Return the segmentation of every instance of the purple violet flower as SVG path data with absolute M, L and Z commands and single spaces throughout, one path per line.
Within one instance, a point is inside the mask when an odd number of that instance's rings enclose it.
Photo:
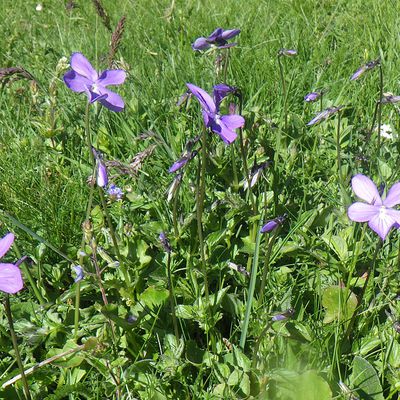
M 74 282 L 76 283 L 80 281 L 84 278 L 84 274 L 83 269 L 80 265 L 74 265 L 73 267 L 75 274 L 76 272 L 76 278 L 75 276 Z
M 111 184 L 108 189 L 107 192 L 107 193 L 112 200 L 121 200 L 124 194 L 121 188 L 117 187 L 115 184 Z
M 0 291 L 10 294 L 14 294 L 20 291 L 23 287 L 23 281 L 20 269 L 17 265 L 8 263 L 0 263 Z M 9 233 L 0 240 L 0 259 L 8 252 L 14 241 L 15 237 L 12 233 Z
M 351 81 L 356 80 L 362 76 L 365 72 L 374 68 L 380 64 L 380 58 L 371 61 L 362 66 L 352 75 L 350 79 Z
M 167 194 L 167 200 L 169 203 L 176 194 L 179 188 L 182 181 L 183 175 L 182 171 L 181 173 L 176 174 L 173 181 L 168 189 Z
M 293 308 L 289 308 L 289 309 L 281 313 L 277 314 L 276 313 L 273 317 L 272 315 L 271 321 L 273 321 L 273 322 L 286 320 L 294 316 L 295 311 Z
M 231 144 L 236 139 L 237 135 L 235 129 L 243 127 L 245 123 L 245 121 L 243 117 L 237 114 L 220 116 L 219 110 L 220 102 L 228 93 L 219 89 L 214 89 L 214 101 L 209 94 L 202 89 L 188 82 L 187 86 L 192 93 L 198 100 L 201 106 L 205 126 L 214 132 L 217 133 L 226 144 Z
M 297 55 L 297 50 L 293 49 L 287 49 L 283 48 L 279 50 L 278 55 L 279 56 L 285 56 L 292 57 Z
M 164 248 L 165 252 L 170 253 L 172 252 L 172 248 L 168 239 L 165 233 L 163 232 L 162 231 L 159 235 L 159 239 L 163 248 Z
M 308 93 L 304 98 L 304 101 L 309 102 L 313 102 L 320 98 L 322 94 L 321 92 L 310 92 L 312 93 Z
M 317 114 L 312 120 L 307 123 L 307 126 L 311 126 L 322 121 L 327 119 L 332 115 L 341 110 L 344 106 L 340 106 L 336 107 L 330 107 Z
M 368 222 L 369 227 L 375 232 L 384 240 L 392 227 L 400 224 L 400 211 L 392 208 L 400 203 L 400 182 L 393 185 L 388 192 L 386 197 L 383 201 L 376 186 L 370 178 L 361 174 L 357 174 L 352 179 L 352 189 L 357 196 L 367 203 L 355 202 L 349 207 L 347 213 L 350 220 L 357 222 Z
M 97 173 L 96 182 L 99 187 L 103 187 L 107 186 L 108 182 L 108 178 L 107 169 L 104 163 L 100 161 L 98 161 L 97 164 Z
M 276 217 L 275 219 L 271 220 L 270 220 L 261 228 L 260 232 L 263 233 L 268 233 L 273 231 L 277 228 L 281 226 L 285 221 L 287 217 L 285 213 L 284 215 Z
M 203 37 L 197 38 L 192 45 L 192 49 L 198 51 L 203 50 L 207 50 L 213 46 L 219 48 L 219 49 L 232 47 L 238 44 L 236 43 L 229 43 L 226 41 L 236 36 L 240 33 L 240 29 L 223 30 L 222 28 L 218 28 L 210 34 L 207 38 Z
M 92 66 L 88 60 L 80 53 L 72 53 L 70 64 L 72 69 L 64 75 L 64 81 L 67 87 L 72 90 L 79 93 L 85 92 L 88 98 L 91 103 L 98 101 L 104 106 L 109 109 L 116 112 L 122 111 L 124 108 L 124 101 L 120 96 L 106 88 L 110 85 L 120 85 L 125 81 L 126 73 L 124 70 L 106 70 L 99 74 Z
M 393 95 L 392 93 L 383 93 L 383 98 L 382 96 L 381 103 L 384 104 L 394 104 L 400 102 L 400 96 Z
M 169 169 L 168 171 L 169 173 L 173 173 L 182 168 L 199 153 L 195 150 L 191 152 L 187 152 L 180 158 L 176 161 L 173 164 Z
M 270 166 L 271 162 L 270 161 L 266 161 L 259 164 L 255 163 L 254 164 L 251 169 L 250 174 L 249 181 L 250 179 L 250 186 L 251 188 L 255 186 L 262 174 L 263 170 Z M 248 187 L 248 181 L 247 178 L 244 182 L 243 187 L 246 191 Z

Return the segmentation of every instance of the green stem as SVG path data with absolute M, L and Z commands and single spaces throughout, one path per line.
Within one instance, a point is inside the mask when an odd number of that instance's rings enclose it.
M 278 61 L 280 76 L 282 87 L 282 93 L 284 102 L 283 104 L 284 112 L 285 120 L 284 118 L 285 124 L 285 131 L 287 134 L 288 118 L 287 102 L 287 98 L 286 83 L 284 77 L 284 71 L 283 66 L 281 61 L 281 57 L 282 56 L 278 55 Z
M 102 187 L 98 187 L 98 190 L 102 205 L 103 209 L 110 232 L 110 233 L 117 256 L 119 262 L 121 267 L 121 256 L 115 232 L 111 219 L 110 215 L 108 211 L 107 204 L 104 195 Z
M 381 125 L 382 107 L 383 87 L 383 72 L 381 63 L 379 63 L 379 77 L 380 93 L 378 103 L 378 136 L 377 147 L 378 155 L 380 151 L 381 133 Z
M 262 339 L 270 327 L 272 323 L 272 321 L 269 321 L 266 326 L 261 333 L 258 338 L 255 344 L 253 353 L 252 362 L 252 368 L 255 369 L 257 365 L 257 356 L 261 342 Z
M 174 196 L 173 203 L 173 223 L 175 239 L 178 239 L 179 235 L 178 222 L 177 214 L 178 198 L 178 191 L 177 191 Z
M 248 166 L 247 161 L 247 156 L 244 145 L 243 134 L 243 129 L 239 127 L 239 137 L 240 151 L 242 159 L 245 176 L 245 178 L 247 181 L 248 187 L 248 191 L 252 205 L 252 207 L 254 215 L 255 215 L 256 211 L 256 206 L 254 198 L 252 194 L 251 187 L 251 180 Z M 242 113 L 243 103 L 243 97 L 241 93 L 238 95 L 239 99 L 239 115 L 243 114 Z
M 260 217 L 260 222 L 258 225 L 258 230 L 255 245 L 254 255 L 253 259 L 250 279 L 247 300 L 246 305 L 245 318 L 243 323 L 240 341 L 240 347 L 244 348 L 246 341 L 248 328 L 254 295 L 255 288 L 257 277 L 258 263 L 260 247 L 261 237 L 260 228 L 261 230 L 261 222 L 263 218 L 263 211 Z
M 204 287 L 206 302 L 206 309 L 210 310 L 211 308 L 207 273 L 207 269 L 205 255 L 202 220 L 204 206 L 205 194 L 205 182 L 206 160 L 207 156 L 206 141 L 206 136 L 207 132 L 204 127 L 201 138 L 202 142 L 201 153 L 201 158 L 198 163 L 201 163 L 198 174 L 198 180 L 196 202 L 196 208 L 198 232 L 200 251 L 202 270 L 204 281 Z M 211 341 L 212 349 L 215 353 L 216 349 L 214 334 L 211 331 Z M 210 317 L 211 326 L 213 329 L 214 321 L 213 313 L 211 310 Z
M 323 94 L 321 91 L 320 102 L 320 112 L 324 111 L 323 110 Z
M 233 172 L 233 187 L 235 191 L 237 191 L 239 186 L 237 172 L 235 158 L 235 148 L 234 146 L 230 146 L 231 152 L 231 160 Z M 248 179 L 247 180 L 248 182 Z
M 265 260 L 262 278 L 259 294 L 259 304 L 262 305 L 265 290 L 267 273 L 269 269 L 269 265 L 270 257 L 272 251 L 273 245 L 280 230 L 280 226 L 274 230 L 274 233 L 268 242 L 267 251 L 266 250 Z
M 177 319 L 175 311 L 176 302 L 175 299 L 174 288 L 172 280 L 171 271 L 171 255 L 169 251 L 167 253 L 167 274 L 168 284 L 170 295 L 169 293 L 170 301 L 171 313 L 172 317 L 175 335 L 177 340 L 179 340 L 179 333 Z
M 28 267 L 24 261 L 20 265 L 21 269 L 23 270 L 24 274 L 28 279 L 29 283 L 32 288 L 37 299 L 41 305 L 45 304 L 47 302 L 46 301 L 40 291 L 36 284 L 36 283 Z M 13 247 L 18 258 L 21 259 L 22 256 L 16 243 L 14 241 L 13 246 Z
M 341 184 L 342 183 L 341 164 L 341 156 L 340 137 L 340 133 L 341 117 L 341 113 L 339 110 L 338 115 L 337 124 L 336 141 L 337 155 L 337 159 L 338 179 Z
M 225 53 L 226 55 L 224 61 L 223 79 L 223 82 L 226 83 L 227 77 L 227 71 L 229 63 L 230 53 L 230 49 L 228 48 Z
M 197 191 L 197 203 L 196 207 L 197 217 L 198 232 L 200 247 L 200 253 L 201 259 L 202 269 L 204 280 L 204 287 L 207 304 L 209 307 L 209 293 L 206 264 L 205 255 L 203 234 L 202 219 L 204 205 L 205 191 L 205 180 L 206 158 L 206 131 L 204 128 L 201 137 L 202 142 L 200 166 L 200 173 Z
M 9 294 L 5 294 L 5 309 L 8 321 L 13 345 L 18 365 L 21 375 L 25 391 L 25 396 L 27 400 L 31 400 L 31 397 L 28 383 L 25 375 L 23 366 L 21 358 L 19 351 L 18 346 L 16 335 L 14 329 L 12 316 L 9 298 Z
M 365 295 L 367 287 L 369 282 L 370 276 L 374 274 L 375 267 L 378 253 L 381 247 L 382 243 L 380 238 L 379 237 L 375 250 L 372 262 L 372 266 L 371 268 L 367 270 L 367 276 L 360 295 L 358 305 L 352 316 L 344 336 L 345 338 L 349 338 L 354 326 L 356 318 L 359 313 L 360 309 L 362 306 L 363 299 Z

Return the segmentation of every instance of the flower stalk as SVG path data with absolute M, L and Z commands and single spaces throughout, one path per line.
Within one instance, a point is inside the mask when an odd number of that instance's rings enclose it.
M 9 294 L 5 293 L 5 302 L 4 304 L 7 317 L 9 323 L 9 327 L 13 345 L 17 361 L 19 367 L 24 388 L 26 400 L 31 400 L 31 397 L 29 387 L 24 371 L 24 369 L 18 347 L 17 338 L 14 330 L 13 321 L 10 304 L 9 298 Z

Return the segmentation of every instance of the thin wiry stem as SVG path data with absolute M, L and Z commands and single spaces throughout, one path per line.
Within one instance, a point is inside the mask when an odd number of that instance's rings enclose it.
M 287 98 L 286 81 L 285 83 L 284 74 L 284 70 L 283 65 L 281 61 L 281 57 L 282 56 L 278 55 L 278 61 L 280 76 L 282 87 L 283 104 L 284 112 L 284 117 L 285 125 L 284 123 L 285 131 L 286 132 L 287 132 L 288 122 Z
M 341 113 L 339 110 L 338 114 L 337 125 L 336 139 L 337 155 L 337 163 L 338 175 L 338 179 L 340 183 L 342 182 L 341 163 L 341 156 L 340 133 L 341 117 Z
M 356 309 L 353 314 L 345 333 L 344 337 L 348 339 L 353 329 L 354 324 L 361 307 L 362 307 L 363 298 L 364 298 L 369 281 L 370 278 L 374 273 L 377 257 L 378 254 L 382 244 L 381 240 L 379 237 L 375 250 L 371 266 L 372 267 L 367 270 L 367 276 L 360 295 L 359 298 L 358 305 Z
M 4 304 L 7 317 L 9 323 L 9 327 L 13 345 L 17 361 L 24 387 L 26 399 L 31 400 L 31 397 L 28 383 L 25 375 L 23 366 L 21 358 L 18 347 L 17 338 L 14 329 L 12 316 L 9 298 L 9 294 L 5 294 L 5 302 Z
M 263 212 L 261 213 L 259 225 L 255 245 L 254 255 L 253 259 L 250 279 L 248 292 L 246 304 L 245 318 L 243 323 L 241 335 L 240 340 L 240 347 L 244 348 L 246 342 L 247 334 L 250 318 L 254 296 L 255 287 L 257 278 L 258 262 L 260 249 L 261 235 L 260 231 L 261 227 L 261 222 L 263 218 Z
M 268 241 L 267 250 L 266 250 L 264 266 L 259 294 L 259 304 L 262 305 L 265 290 L 267 273 L 269 269 L 269 264 L 271 252 L 277 236 L 280 230 L 280 226 L 274 230 L 274 232 L 272 236 Z
M 167 274 L 168 284 L 170 295 L 169 293 L 170 301 L 171 313 L 172 317 L 175 335 L 177 340 L 179 340 L 179 333 L 177 319 L 175 311 L 175 307 L 176 305 L 174 289 L 172 278 L 171 269 L 171 256 L 170 252 L 167 252 Z
M 377 146 L 378 152 L 380 151 L 381 133 L 381 124 L 382 108 L 383 88 L 383 72 L 381 63 L 379 63 L 379 81 L 380 91 L 378 103 L 378 135 Z

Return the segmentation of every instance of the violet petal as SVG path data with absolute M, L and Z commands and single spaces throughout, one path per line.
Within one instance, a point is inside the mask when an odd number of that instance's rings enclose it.
M 355 202 L 357 203 L 354 203 L 348 208 L 347 213 L 350 220 L 357 222 L 366 222 L 373 218 L 375 215 L 379 214 L 379 206 L 372 205 L 360 202 Z
M 207 40 L 207 39 L 203 37 L 199 37 L 201 38 L 196 39 L 194 43 L 191 44 L 193 50 L 205 50 L 211 47 L 211 45 Z
M 124 107 L 124 102 L 122 98 L 116 93 L 103 87 L 99 87 L 99 90 L 102 95 L 107 95 L 106 98 L 102 98 L 98 100 L 102 105 L 111 110 L 117 112 L 123 111 Z
M 210 113 L 214 114 L 216 111 L 216 106 L 213 100 L 209 94 L 199 87 L 193 84 L 187 82 L 187 86 L 194 96 L 197 98 L 201 105 L 202 109 L 208 113 Z
M 1 239 L 0 240 L 0 258 L 2 258 L 8 251 L 12 245 L 14 241 L 15 237 L 13 233 L 8 233 Z
M 366 176 L 361 174 L 356 174 L 352 179 L 351 183 L 353 190 L 358 197 L 370 204 L 378 205 L 382 205 L 382 201 L 377 189 L 376 185 L 374 183 L 370 178 Z
M 21 272 L 19 268 L 13 264 L 6 264 L 0 263 L 0 291 L 11 294 L 14 294 L 20 291 L 23 287 L 23 282 Z
M 72 54 L 70 64 L 72 69 L 77 73 L 85 77 L 90 80 L 95 81 L 98 79 L 98 75 L 96 71 L 92 66 L 91 64 L 86 58 L 83 54 L 77 52 Z
M 89 87 L 90 88 L 93 83 L 92 81 L 85 77 L 76 73 L 75 71 L 71 70 L 64 74 L 63 79 L 67 87 L 72 90 L 76 92 L 81 93 L 87 91 Z
M 98 80 L 97 83 L 103 86 L 112 85 L 117 85 L 121 84 L 125 81 L 126 77 L 126 72 L 123 70 L 105 70 L 101 75 Z
M 400 204 L 400 182 L 398 182 L 391 187 L 383 203 L 386 207 L 393 207 L 399 204 Z

